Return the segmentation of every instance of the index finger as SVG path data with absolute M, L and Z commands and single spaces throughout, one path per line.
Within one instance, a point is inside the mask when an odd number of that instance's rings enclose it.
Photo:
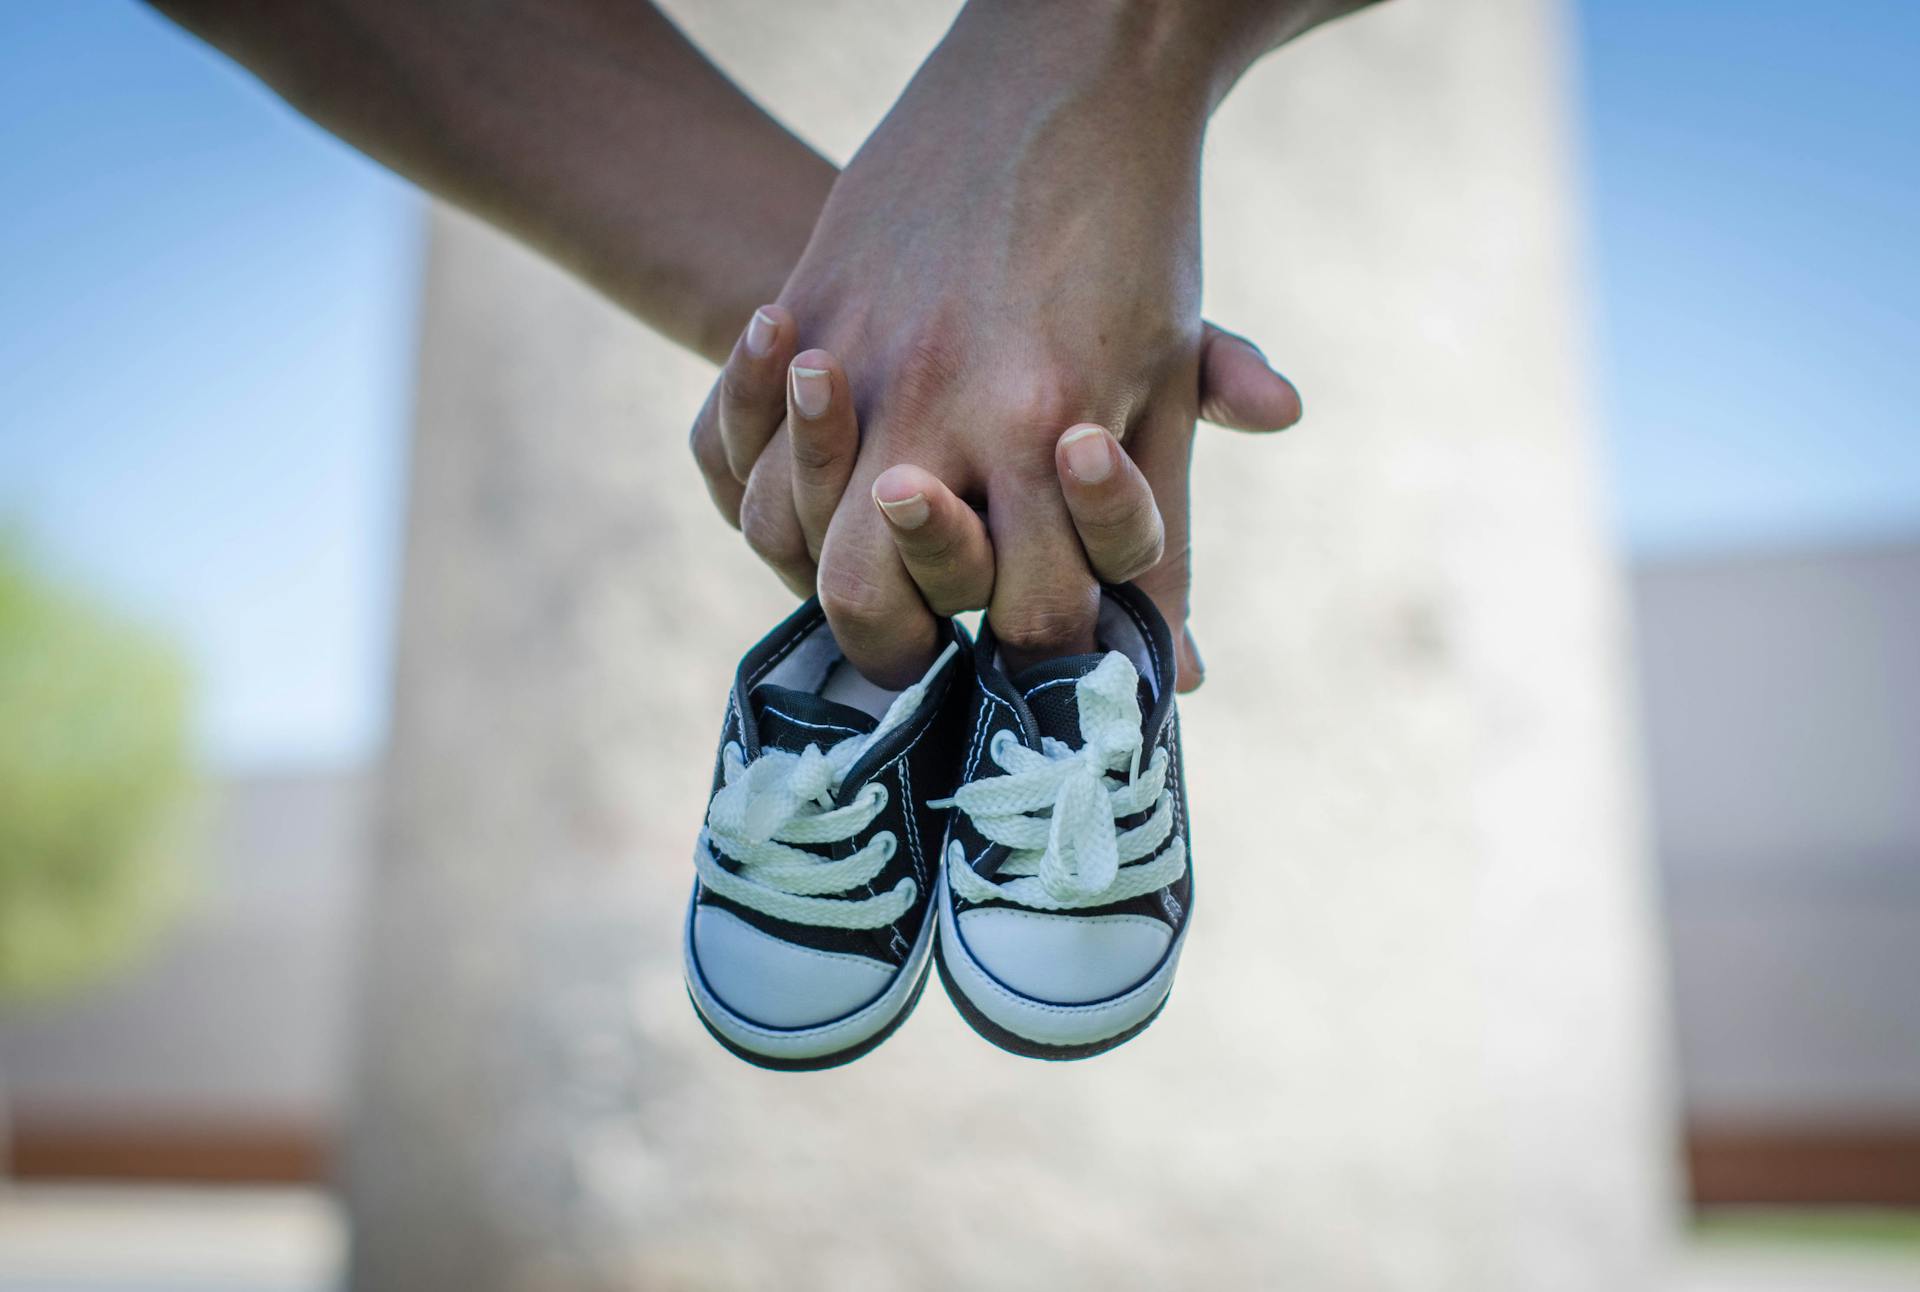
M 1004 468 L 988 479 L 987 520 L 998 567 L 987 618 L 1006 655 L 1010 670 L 1015 671 L 1046 660 L 1094 650 L 1100 592 L 1050 464 L 1042 463 L 1040 473 L 1029 466 Z
M 1056 444 L 1056 465 L 1062 493 L 1092 570 L 1107 583 L 1125 583 L 1145 573 L 1160 560 L 1165 545 L 1162 519 L 1149 484 L 1107 429 L 1088 422 L 1068 430 Z
M 830 524 L 820 555 L 817 595 L 842 653 L 869 681 L 895 691 L 917 682 L 934 658 L 938 640 L 938 622 L 911 580 L 877 507 L 867 497 L 879 470 L 870 463 L 860 463 Z

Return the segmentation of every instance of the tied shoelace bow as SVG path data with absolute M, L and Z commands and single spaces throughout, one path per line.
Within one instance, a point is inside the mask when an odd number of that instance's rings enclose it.
M 1099 665 L 1077 681 L 1075 698 L 1083 744 L 1078 751 L 1051 737 L 1043 737 L 1039 752 L 1023 746 L 1008 729 L 996 733 L 988 753 L 1007 774 L 974 780 L 931 807 L 958 807 L 984 837 L 1013 850 L 996 872 L 1007 882 L 984 879 L 968 864 L 957 840 L 949 848 L 947 879 L 956 895 L 973 902 L 999 900 L 1038 910 L 1066 910 L 1104 905 L 1155 891 L 1177 880 L 1185 871 L 1185 843 L 1173 832 L 1172 797 L 1165 789 L 1167 749 L 1157 748 L 1144 772 L 1138 765 L 1143 746 L 1137 672 L 1125 655 L 1110 651 Z M 1148 820 L 1122 831 L 1116 822 L 1152 806 Z M 1128 780 L 1118 784 L 1108 773 L 1125 769 Z
M 834 797 L 860 757 L 918 710 L 935 678 L 959 649 L 951 642 L 919 682 L 897 695 L 873 732 L 844 739 L 823 750 L 812 743 L 799 753 L 769 749 L 747 764 L 741 745 L 729 741 L 722 753 L 724 786 L 712 798 L 696 866 L 702 884 L 726 898 L 780 920 L 819 927 L 869 929 L 891 925 L 913 906 L 918 890 L 913 878 L 903 877 L 891 890 L 858 898 L 831 896 L 871 884 L 893 855 L 898 843 L 891 832 L 881 832 L 845 858 L 833 859 L 794 845 L 823 845 L 849 840 L 870 826 L 888 799 L 886 787 L 870 781 L 852 802 L 837 806 Z M 737 870 L 720 865 L 716 852 L 735 862 Z

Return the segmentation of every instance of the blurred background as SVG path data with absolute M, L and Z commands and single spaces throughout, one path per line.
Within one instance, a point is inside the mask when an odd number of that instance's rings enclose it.
M 936 998 L 889 1048 L 848 1072 L 802 1081 L 743 1070 L 704 1038 L 679 993 L 676 928 L 713 726 L 736 656 L 783 612 L 781 593 L 709 511 L 682 437 L 711 375 L 535 260 L 309 126 L 232 65 L 132 2 L 0 6 L 0 1265 L 0 1289 L 257 1288 L 500 1287 L 1159 1283 L 1378 1288 L 1920 1289 L 1920 240 L 1920 10 L 1912 6 L 1480 0 L 1435 13 L 1397 4 L 1318 33 L 1255 69 L 1215 125 L 1207 186 L 1209 314 L 1255 337 L 1307 394 L 1307 423 L 1273 444 L 1200 433 L 1196 622 L 1213 671 L 1187 713 L 1204 884 L 1215 897 L 1167 1020 L 1114 1057 L 1064 1073 L 983 1052 Z M 825 90 L 788 56 L 826 17 L 691 0 L 667 7 L 748 88 L 831 157 L 847 157 L 951 17 L 952 6 L 908 5 L 880 31 L 858 5 L 828 6 L 863 72 Z

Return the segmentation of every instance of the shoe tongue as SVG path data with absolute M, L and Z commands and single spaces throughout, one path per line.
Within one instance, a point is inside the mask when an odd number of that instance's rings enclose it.
M 764 683 L 753 688 L 750 696 L 761 747 L 798 753 L 811 743 L 824 750 L 853 736 L 871 733 L 878 725 L 876 718 L 857 708 L 832 701 L 812 693 Z
M 1081 745 L 1076 688 L 1072 683 L 1092 672 L 1106 657 L 1104 652 L 1054 659 L 1031 667 L 1011 679 L 1014 687 L 1026 700 L 1040 734 L 1060 740 L 1073 749 Z

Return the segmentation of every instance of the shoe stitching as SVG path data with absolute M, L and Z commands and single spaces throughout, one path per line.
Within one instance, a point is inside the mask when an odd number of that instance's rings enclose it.
M 968 756 L 962 776 L 963 783 L 971 779 L 978 766 L 978 758 L 990 710 L 985 703 L 978 705 L 973 737 L 970 742 Z M 990 694 L 982 688 L 980 693 L 983 699 L 990 698 Z
M 970 743 L 968 759 L 961 779 L 963 783 L 971 781 L 979 766 L 979 759 L 988 727 L 991 710 L 986 704 L 981 704 L 976 721 L 974 737 Z M 1007 707 L 1012 714 L 1012 707 L 995 695 L 976 679 L 975 684 L 981 698 Z M 971 867 L 976 867 L 993 846 L 990 841 L 975 858 L 967 860 L 962 846 L 963 859 Z M 958 815 L 949 818 L 948 840 L 951 840 L 952 822 Z
M 809 625 L 796 628 L 794 636 L 782 645 L 759 666 L 748 678 L 748 690 L 754 685 L 808 637 L 817 625 Z
M 1133 621 L 1139 630 L 1149 652 L 1154 661 L 1157 675 L 1156 684 L 1161 687 L 1172 686 L 1174 679 L 1169 665 L 1171 661 L 1163 659 L 1160 653 L 1156 636 L 1152 633 L 1142 615 L 1125 598 L 1115 597 L 1114 599 Z
M 912 790 L 908 763 L 902 758 L 896 775 L 900 783 L 904 822 L 909 836 L 909 850 L 915 866 L 916 877 L 921 884 L 923 891 L 927 891 L 928 879 L 924 857 L 920 846 L 917 810 Z
M 863 734 L 859 729 L 845 725 L 816 723 L 802 720 L 782 710 L 769 706 L 765 706 L 765 712 L 770 715 L 779 717 L 791 724 L 813 730 L 841 732 L 855 736 Z

